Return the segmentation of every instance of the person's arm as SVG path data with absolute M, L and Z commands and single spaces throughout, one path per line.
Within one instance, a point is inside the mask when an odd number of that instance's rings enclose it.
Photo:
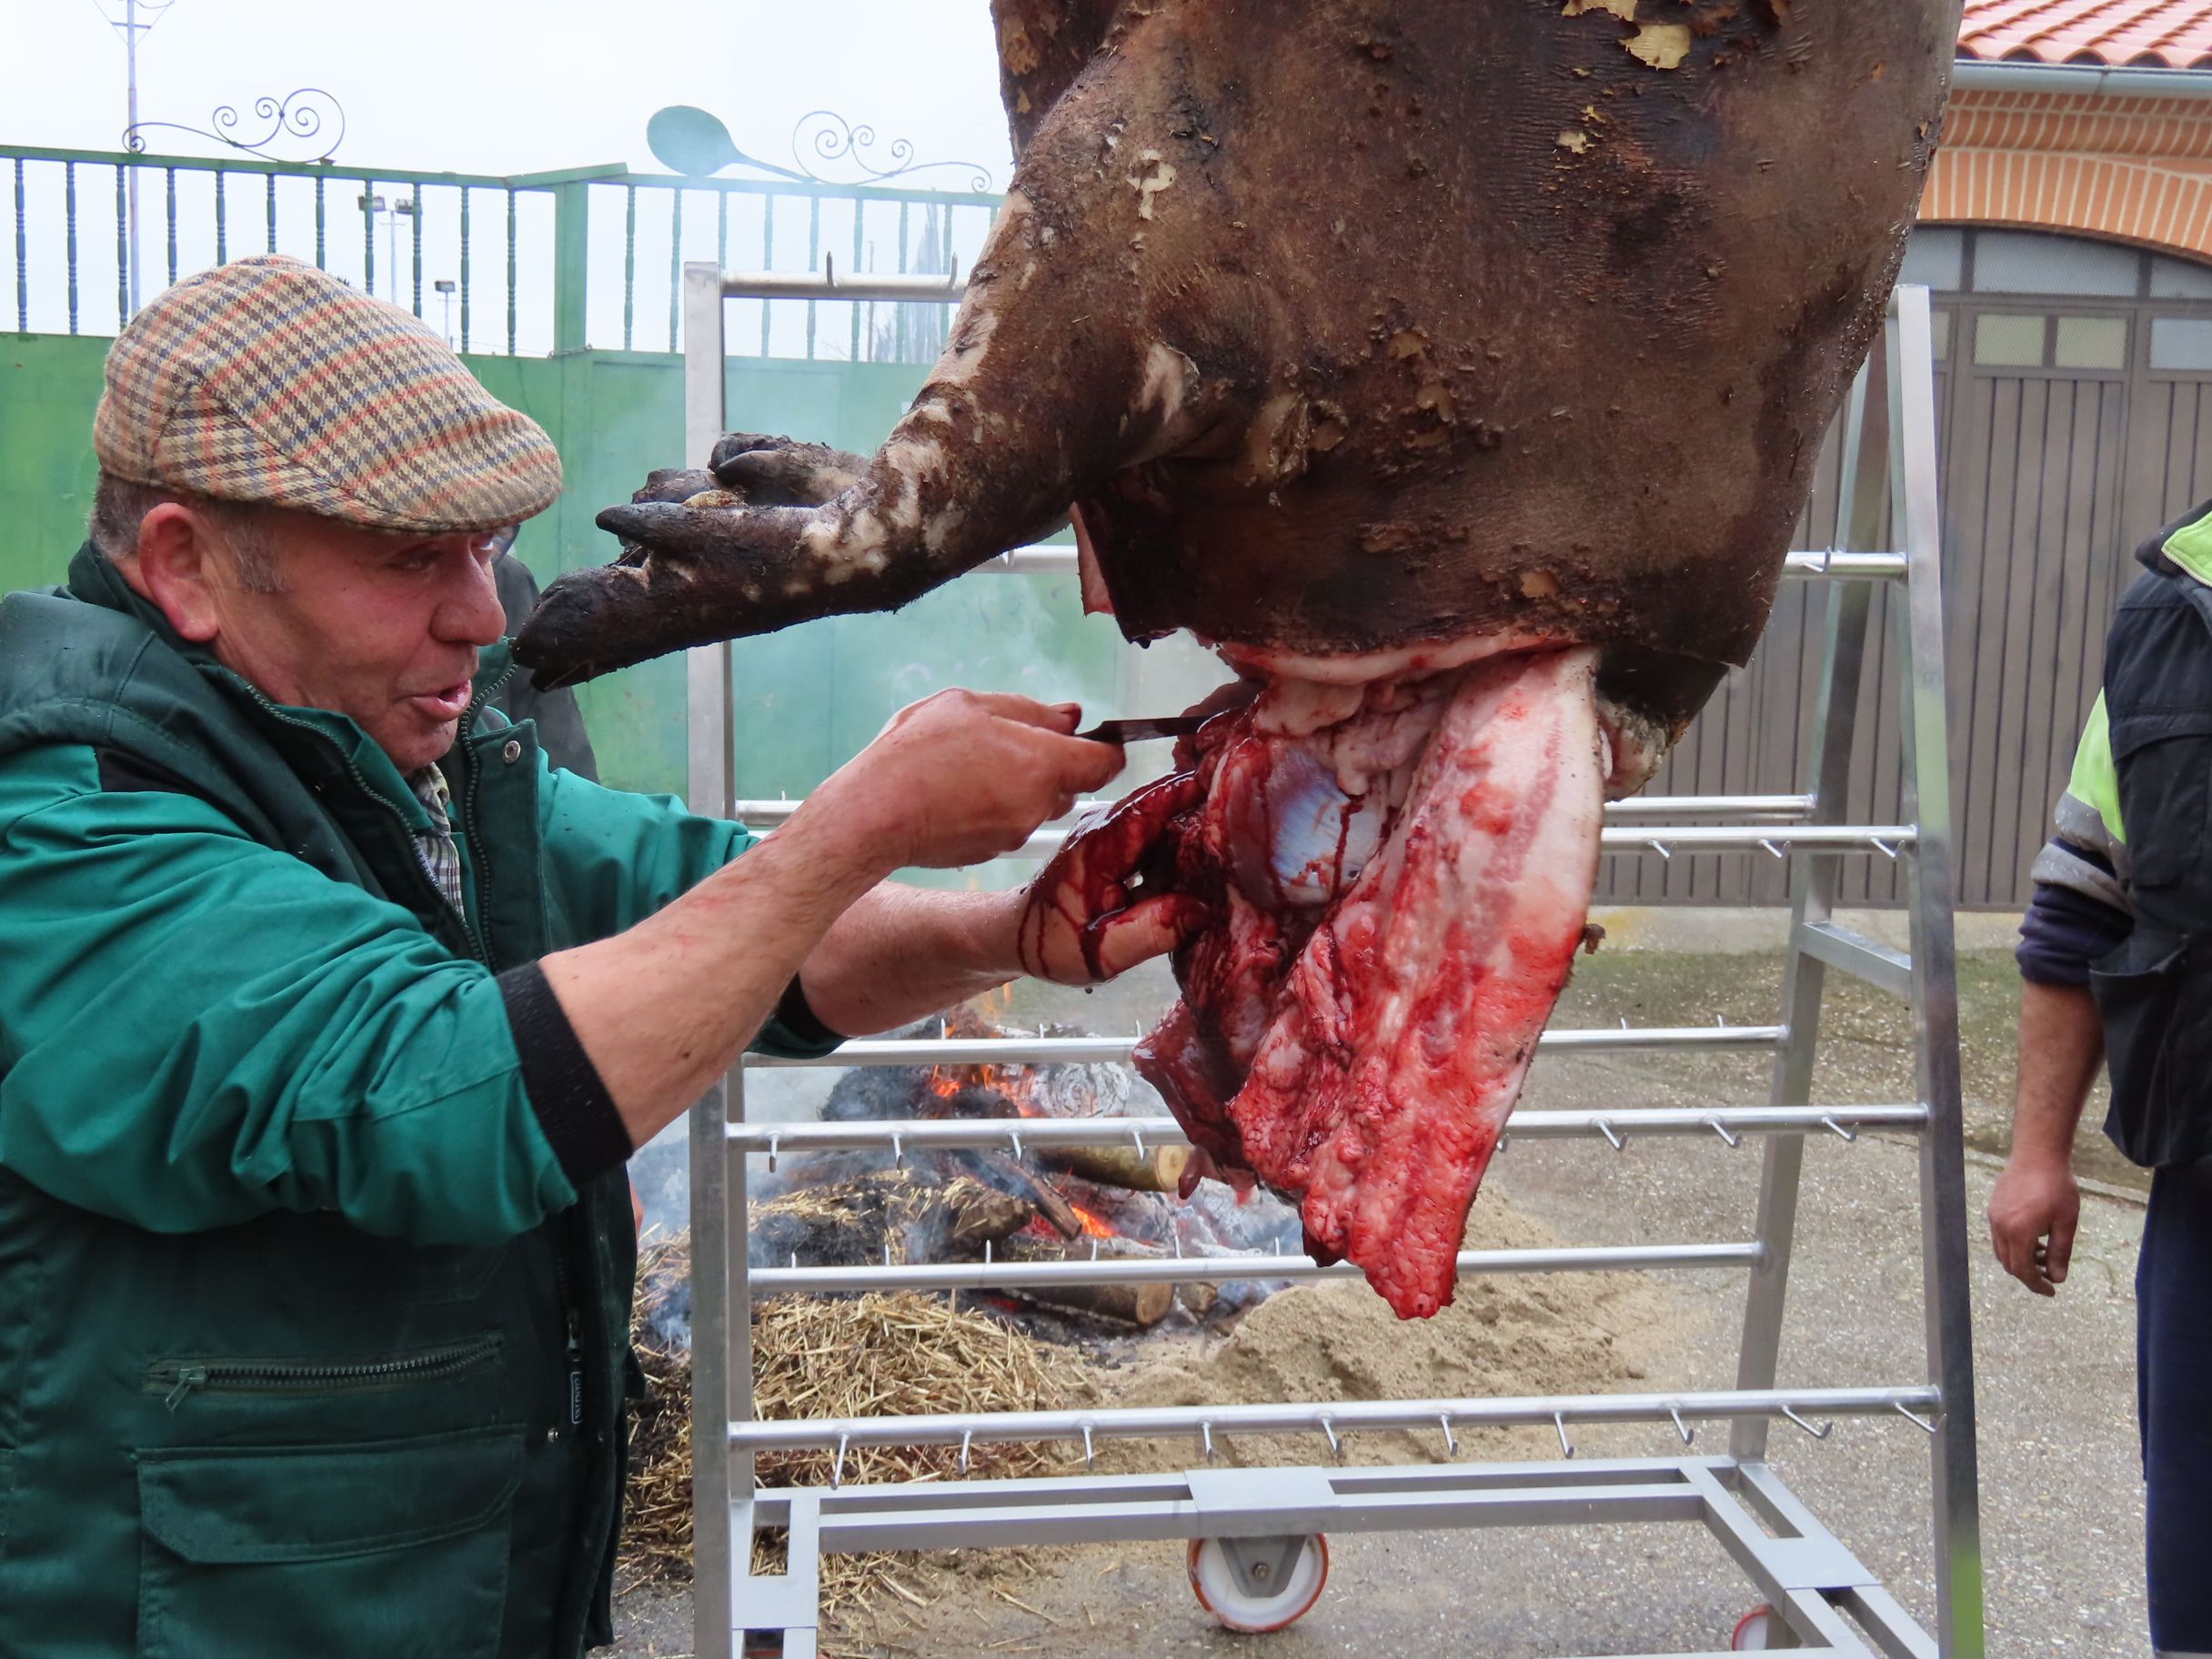
M 962 866 L 1000 856 L 1121 769 L 1119 749 L 1073 739 L 1073 706 L 1048 709 L 1021 699 L 949 691 L 902 711 L 868 749 L 814 791 L 781 829 L 651 916 L 618 936 L 546 957 L 541 965 L 559 1005 L 634 1145 L 642 1145 L 731 1066 L 842 916 L 897 868 Z M 922 1000 L 933 1009 L 1011 975 L 1000 926 L 983 907 L 890 896 L 870 901 L 817 971 L 802 981 L 816 1013 L 835 1030 L 863 1029 Z
M 1988 1216 L 1993 1247 L 2001 1265 L 2030 1290 L 2049 1297 L 2066 1277 L 2080 1211 L 2079 1187 L 2071 1168 L 2073 1144 L 2081 1115 L 2103 1057 L 2103 1029 L 2094 997 L 2086 986 L 2023 981 L 2012 1151 L 1989 1201 Z
M 85 747 L 22 751 L 0 770 L 0 1167 L 63 1202 L 160 1233 L 237 1225 L 276 1210 L 332 1211 L 365 1231 L 425 1244 L 495 1242 L 525 1231 L 574 1202 L 576 1188 L 627 1153 L 526 1085 L 564 1033 L 518 1031 L 513 1016 L 533 970 L 500 976 L 440 945 L 407 911 L 256 840 L 210 801 L 110 766 Z

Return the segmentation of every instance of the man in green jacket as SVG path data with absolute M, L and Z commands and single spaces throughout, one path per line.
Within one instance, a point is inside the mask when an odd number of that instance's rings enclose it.
M 621 1476 L 628 1319 L 635 1248 L 623 1161 L 753 1046 L 816 1054 L 1028 971 L 1085 979 L 1079 930 L 1104 934 L 1110 970 L 1166 949 L 1191 916 L 1161 899 L 1101 917 L 1012 895 L 935 893 L 880 885 L 899 867 L 960 865 L 1000 854 L 1120 769 L 1120 750 L 1074 739 L 1074 709 L 952 691 L 907 709 L 769 839 L 547 768 L 533 731 L 484 707 L 505 671 L 492 538 L 555 499 L 559 465 L 542 430 L 488 397 L 432 331 L 312 268 L 273 256 L 222 266 L 162 295 L 116 340 L 94 435 L 102 471 L 91 534 L 62 588 L 0 600 L 0 1654 L 203 1659 L 566 1659 L 605 1639 Z

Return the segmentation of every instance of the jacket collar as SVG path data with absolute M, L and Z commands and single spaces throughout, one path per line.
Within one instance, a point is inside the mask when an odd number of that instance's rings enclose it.
M 2138 548 L 2136 557 L 2147 568 L 2161 574 L 2183 574 L 2201 587 L 2212 588 L 2212 502 L 2198 506 L 2147 539 Z

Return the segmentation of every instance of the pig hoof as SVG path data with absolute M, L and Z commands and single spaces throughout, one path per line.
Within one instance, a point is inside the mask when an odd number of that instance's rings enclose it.
M 548 690 L 586 681 L 619 665 L 599 660 L 598 626 L 603 608 L 604 568 L 571 572 L 556 579 L 546 590 L 514 640 L 514 659 L 518 666 L 529 671 L 538 690 Z
M 745 509 L 720 506 L 694 506 L 685 502 L 645 501 L 605 508 L 595 520 L 599 528 L 618 537 L 627 548 L 635 547 L 649 554 L 664 552 L 691 556 L 730 548 L 738 539 L 737 528 L 746 517 Z
M 868 464 L 864 457 L 818 443 L 798 442 L 786 437 L 731 433 L 715 444 L 709 468 L 721 483 L 758 505 L 811 507 L 822 505 L 859 482 Z

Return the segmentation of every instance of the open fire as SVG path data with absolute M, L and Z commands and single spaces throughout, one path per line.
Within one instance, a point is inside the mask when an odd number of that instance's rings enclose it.
M 774 1175 L 755 1168 L 749 1247 L 756 1267 L 1150 1259 L 1297 1252 L 1301 1237 L 1296 1214 L 1262 1191 L 1242 1195 L 1203 1182 L 1187 1202 L 1176 1197 L 1191 1157 L 1183 1145 L 1149 1146 L 1133 1140 L 1129 1145 L 1021 1149 L 907 1149 L 902 1159 L 877 1151 L 839 1151 L 787 1157 Z M 990 1064 L 855 1068 L 839 1079 L 822 1110 L 828 1121 L 1163 1116 L 1160 1100 L 1122 1065 L 1071 1063 L 1037 1067 Z M 1036 1319 L 1041 1333 L 1061 1334 L 1066 1322 L 1104 1332 L 1224 1318 L 1256 1303 L 1281 1282 L 1056 1286 L 987 1292 L 995 1304 Z M 987 1013 L 964 1006 L 903 1036 L 982 1039 L 1017 1036 Z

